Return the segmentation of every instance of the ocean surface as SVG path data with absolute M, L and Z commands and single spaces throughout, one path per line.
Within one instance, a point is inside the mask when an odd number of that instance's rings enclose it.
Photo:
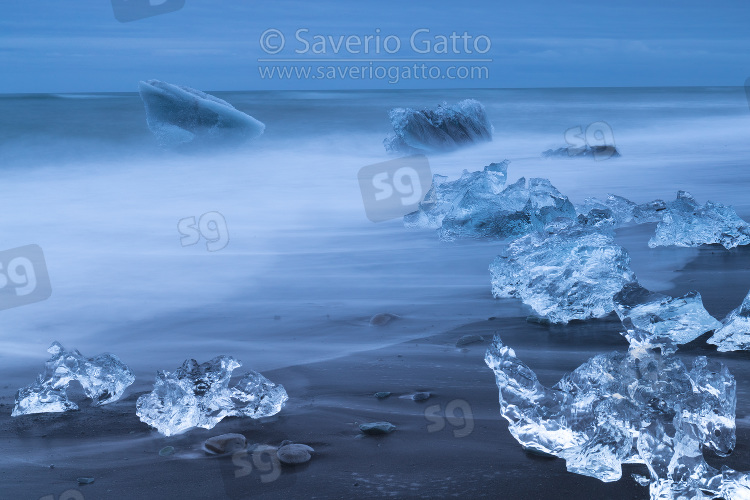
M 10 385 L 28 383 L 40 369 L 53 339 L 90 356 L 106 351 L 113 352 L 147 380 L 159 369 L 172 370 L 189 357 L 203 361 L 220 354 L 234 355 L 247 367 L 262 371 L 335 358 L 445 331 L 487 318 L 527 314 L 519 302 L 491 298 L 488 266 L 503 244 L 483 241 L 440 242 L 435 232 L 406 230 L 399 219 L 375 224 L 366 218 L 356 174 L 361 167 L 390 159 L 381 142 L 390 131 L 388 111 L 395 106 L 426 107 L 473 97 L 483 102 L 495 129 L 493 142 L 429 158 L 432 172 L 455 178 L 465 169 L 474 170 L 508 158 L 509 182 L 521 177 L 546 177 L 575 203 L 614 192 L 638 202 L 674 198 L 678 190 L 688 190 L 698 199 L 733 205 L 741 216 L 749 216 L 750 111 L 742 87 L 713 88 L 640 88 L 341 92 L 216 92 L 218 96 L 266 124 L 266 134 L 240 149 L 187 154 L 161 150 L 148 130 L 139 94 L 0 95 L 0 251 L 36 243 L 43 249 L 53 294 L 46 300 L 1 311 L 0 370 Z M 697 256 L 697 249 L 647 249 L 644 238 L 629 238 L 627 232 L 619 236 L 643 285 L 656 290 L 671 290 L 675 273 Z M 602 160 L 541 157 L 544 150 L 566 146 L 565 130 L 602 121 L 610 126 L 621 157 Z M 227 247 L 208 252 L 204 241 L 187 247 L 181 244 L 178 221 L 217 211 L 226 222 Z M 749 285 L 731 302 L 706 300 L 708 310 L 720 318 L 740 302 Z M 387 330 L 368 327 L 368 318 L 383 311 L 402 317 Z

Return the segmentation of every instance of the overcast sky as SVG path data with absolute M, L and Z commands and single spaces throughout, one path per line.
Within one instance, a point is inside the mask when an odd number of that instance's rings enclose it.
M 138 80 L 155 78 L 208 90 L 298 89 L 374 89 L 462 87 L 549 87 L 742 85 L 750 72 L 750 2 L 694 0 L 564 1 L 535 0 L 447 1 L 439 0 L 323 1 L 186 0 L 179 10 L 127 22 L 115 19 L 112 1 L 137 14 L 168 8 L 173 0 L 6 0 L 0 19 L 0 93 L 53 92 L 136 91 Z M 400 77 L 396 83 L 362 74 L 371 66 L 410 66 L 415 64 L 439 67 L 442 76 L 449 66 L 484 67 L 487 73 L 462 79 Z M 275 66 L 352 67 L 363 67 L 355 77 L 262 78 L 258 68 Z M 460 37 L 446 55 L 438 42 L 454 33 Z M 314 46 L 315 36 L 328 37 L 325 44 Z M 267 32 L 267 52 L 262 49 L 260 39 Z M 369 35 L 369 52 L 365 54 L 362 44 Z M 280 50 L 280 35 L 286 39 Z M 388 47 L 381 44 L 390 35 Z M 344 59 L 359 59 L 345 64 Z

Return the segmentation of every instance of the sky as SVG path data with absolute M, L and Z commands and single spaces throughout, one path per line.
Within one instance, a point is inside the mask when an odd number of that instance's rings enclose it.
M 674 0 L 613 2 L 583 0 L 563 1 L 538 0 L 446 1 L 442 0 L 316 1 L 267 0 L 33 0 L 4 3 L 0 23 L 0 93 L 75 92 L 136 92 L 138 80 L 158 79 L 207 90 L 473 88 L 680 86 L 741 86 L 750 74 L 750 3 L 739 1 Z M 121 22 L 118 17 L 140 18 Z

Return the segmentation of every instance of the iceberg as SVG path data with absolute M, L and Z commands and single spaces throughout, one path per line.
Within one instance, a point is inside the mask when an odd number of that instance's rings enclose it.
M 406 154 L 433 152 L 451 151 L 463 146 L 492 140 L 493 128 L 488 118 L 484 107 L 479 101 L 468 99 L 459 102 L 453 106 L 443 103 L 434 110 L 428 109 L 416 110 L 409 108 L 394 108 L 388 114 L 395 133 L 384 140 L 384 145 L 387 151 L 395 153 L 408 153 Z
M 266 128 L 264 124 L 252 117 L 236 109 L 226 101 L 192 88 L 168 83 L 157 80 L 139 81 L 139 92 L 145 107 L 148 127 L 162 146 L 206 145 L 219 143 L 226 144 L 240 143 L 260 136 Z
M 84 357 L 78 350 L 66 351 L 59 342 L 53 342 L 47 351 L 53 356 L 46 362 L 44 371 L 34 383 L 17 391 L 12 416 L 50 412 L 62 412 L 79 409 L 77 405 L 67 397 L 67 388 L 74 379 L 80 383 L 86 396 L 92 400 L 92 406 L 98 406 L 114 402 L 121 398 L 126 388 L 135 381 L 134 373 L 115 355 L 106 353 L 90 358 Z
M 750 293 L 748 293 L 740 306 L 729 313 L 715 333 L 707 342 L 718 346 L 719 351 L 724 352 L 738 350 L 750 350 Z
M 628 284 L 614 296 L 615 310 L 621 321 L 627 325 L 626 320 L 630 320 L 634 328 L 641 332 L 647 332 L 648 338 L 653 340 L 652 346 L 662 345 L 665 338 L 673 344 L 682 344 L 690 342 L 707 332 L 715 330 L 720 327 L 721 323 L 710 315 L 703 305 L 700 293 L 693 291 L 682 297 L 675 298 L 662 294 L 649 291 L 638 284 L 634 282 Z M 645 338 L 640 341 L 645 342 Z
M 225 417 L 232 416 L 258 418 L 274 415 L 279 412 L 288 400 L 288 396 L 283 386 L 275 384 L 259 373 L 251 371 L 244 375 L 234 387 L 229 387 L 232 372 L 242 364 L 231 356 L 219 356 L 207 362 L 199 365 L 195 359 L 186 360 L 175 372 L 158 371 L 153 391 L 138 398 L 136 406 L 140 420 L 157 429 L 161 434 L 168 436 L 180 433 L 195 427 L 211 429 Z
M 657 226 L 655 234 L 648 243 L 649 247 L 666 246 L 694 247 L 706 244 L 719 244 L 728 249 L 741 245 L 750 245 L 750 225 L 736 214 L 733 208 L 719 204 L 715 204 L 709 201 L 702 207 L 689 193 L 679 190 L 676 201 L 668 204 L 661 221 Z
M 490 267 L 493 297 L 498 298 L 518 298 L 531 307 L 537 315 L 545 317 L 555 323 L 566 323 L 572 320 L 583 320 L 605 316 L 615 309 L 613 298 L 625 285 L 637 280 L 630 266 L 630 258 L 624 249 L 614 243 L 612 233 L 600 232 L 568 222 L 557 222 L 547 226 L 546 230 L 529 234 L 511 242 L 503 254 L 497 257 Z
M 507 178 L 508 159 L 498 163 L 492 163 L 480 171 L 471 172 L 464 170 L 460 178 L 454 181 L 447 181 L 447 177 L 435 173 L 432 186 L 426 194 L 417 211 L 406 215 L 403 222 L 407 228 L 423 228 L 436 229 L 440 227 L 444 218 L 467 192 L 474 192 L 476 196 L 487 199 L 499 194 L 503 191 Z
M 515 352 L 496 336 L 485 357 L 485 362 L 495 374 L 502 416 L 509 422 L 509 431 L 525 449 L 564 458 L 568 471 L 610 482 L 622 478 L 622 463 L 645 463 L 650 471 L 652 500 L 678 498 L 658 493 L 697 488 L 718 495 L 735 488 L 747 488 L 747 477 L 727 469 L 720 473 L 706 464 L 701 451 L 707 447 L 720 456 L 731 454 L 736 442 L 735 426 L 736 382 L 725 365 L 701 356 L 694 359 L 689 370 L 676 355 L 632 346 L 628 352 L 614 352 L 595 356 L 564 377 L 552 389 L 543 386 L 531 368 L 517 358 Z M 704 498 L 693 495 L 679 498 Z

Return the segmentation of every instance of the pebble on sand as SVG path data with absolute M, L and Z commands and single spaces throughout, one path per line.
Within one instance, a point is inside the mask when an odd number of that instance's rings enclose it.
M 399 318 L 399 316 L 393 314 L 387 313 L 380 313 L 371 317 L 369 322 L 370 326 L 383 326 L 387 324 L 393 320 Z
M 286 444 L 280 447 L 277 451 L 277 455 L 280 462 L 284 464 L 291 465 L 306 463 L 311 459 L 311 453 L 315 452 L 312 447 L 302 444 L 290 443 L 292 444 Z
M 373 395 L 378 399 L 383 399 L 388 398 L 391 394 L 391 392 L 383 391 L 379 392 L 377 392 Z
M 247 441 L 244 435 L 235 433 L 226 434 L 215 436 L 208 439 L 203 443 L 203 449 L 206 453 L 214 455 L 221 455 L 244 450 L 247 448 Z
M 381 435 L 388 434 L 395 430 L 397 427 L 389 422 L 374 422 L 370 423 L 362 424 L 359 427 L 361 432 L 367 435 Z
M 412 395 L 412 400 L 417 401 L 424 401 L 430 398 L 431 394 L 428 392 L 418 392 Z
M 456 347 L 461 347 L 475 343 L 484 341 L 484 337 L 477 335 L 465 335 L 458 339 L 456 343 Z
M 96 478 L 92 477 L 79 477 L 78 476 L 77 481 L 80 485 L 90 484 L 94 482 Z

